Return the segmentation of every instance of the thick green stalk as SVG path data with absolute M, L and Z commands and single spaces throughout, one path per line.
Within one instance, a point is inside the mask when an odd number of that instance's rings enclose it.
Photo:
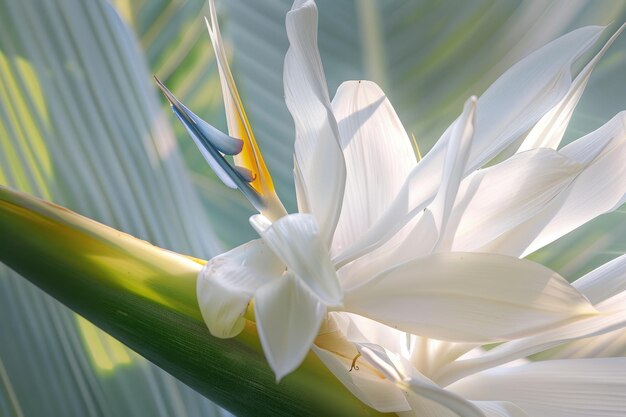
M 313 354 L 309 355 L 301 367 L 278 384 L 267 364 L 258 341 L 255 324 L 249 320 L 242 334 L 232 339 L 219 339 L 211 336 L 205 326 L 197 305 L 195 292 L 196 278 L 202 262 L 182 255 L 167 251 L 83 217 L 66 209 L 0 186 L 0 260 L 29 280 L 124 343 L 212 400 L 240 416 L 252 415 L 293 416 L 376 416 L 381 414 L 365 406 L 341 385 Z

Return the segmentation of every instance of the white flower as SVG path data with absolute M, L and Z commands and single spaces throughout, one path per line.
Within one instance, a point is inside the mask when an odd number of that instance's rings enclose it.
M 479 98 L 469 98 L 461 115 L 422 161 L 417 162 L 410 141 L 391 105 L 377 85 L 364 81 L 343 83 L 331 103 L 317 47 L 317 10 L 313 1 L 296 1 L 285 19 L 290 46 L 285 59 L 284 77 L 286 102 L 294 120 L 296 132 L 294 172 L 299 213 L 287 214 L 276 194 L 249 125 L 226 60 L 212 1 L 209 29 L 220 71 L 230 137 L 216 130 L 185 108 L 161 85 L 172 106 L 209 163 L 227 186 L 240 189 L 260 212 L 249 220 L 261 237 L 208 261 L 198 279 L 198 299 L 202 313 L 212 335 L 232 338 L 246 325 L 243 317 L 251 300 L 261 343 L 269 363 L 279 379 L 295 369 L 305 357 L 329 311 L 350 311 L 413 334 L 456 342 L 481 344 L 525 337 L 600 315 L 584 295 L 553 271 L 519 257 L 550 242 L 584 222 L 619 205 L 624 200 L 624 113 L 600 129 L 559 151 L 555 151 L 573 109 L 600 54 L 572 82 L 570 67 L 593 45 L 603 30 L 599 27 L 582 28 L 560 38 L 527 57 L 504 74 Z M 476 170 L 498 155 L 513 154 L 518 148 L 526 150 L 491 168 Z M 235 155 L 235 166 L 228 163 L 223 155 Z M 517 140 L 532 128 L 520 148 Z

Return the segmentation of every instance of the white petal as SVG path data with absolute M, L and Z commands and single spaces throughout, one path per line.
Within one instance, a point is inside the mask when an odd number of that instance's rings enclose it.
M 336 306 L 341 303 L 342 293 L 336 273 L 330 260 L 327 248 L 323 240 L 315 218 L 309 214 L 292 214 L 283 217 L 271 224 L 263 215 L 252 216 L 249 221 L 270 248 L 287 266 L 294 273 L 327 305 Z
M 573 283 L 572 285 L 580 291 L 594 304 L 604 301 L 626 290 L 626 255 L 622 255 L 603 265 L 590 272 Z
M 568 145 L 560 150 L 561 154 L 575 161 L 586 165 L 584 171 L 578 176 L 560 200 L 554 202 L 552 210 L 548 213 L 550 221 L 524 252 L 524 256 L 548 244 L 601 214 L 614 210 L 623 203 L 626 192 L 626 112 L 621 112 L 603 126 L 586 136 Z
M 306 186 L 304 182 L 303 175 L 302 171 L 294 155 L 294 183 L 295 187 L 297 204 L 298 208 L 298 212 L 303 213 L 311 213 L 310 205 L 307 199 L 308 193 Z
M 285 266 L 269 249 L 262 240 L 254 240 L 210 260 L 202 269 L 198 276 L 197 283 L 197 297 L 202 316 L 212 335 L 223 338 L 234 337 L 243 329 L 245 322 L 243 316 L 249 302 L 257 288 L 280 277 Z
M 490 86 L 478 100 L 475 133 L 476 138 L 469 159 L 468 170 L 472 170 L 483 165 L 517 137 L 525 132 L 566 95 L 571 85 L 571 65 L 596 42 L 604 28 L 597 26 L 588 26 L 571 32 L 551 42 L 528 56 L 512 67 Z
M 529 133 L 524 140 L 518 151 L 519 152 L 540 147 L 557 149 L 561 141 L 578 102 L 583 93 L 592 72 L 595 67 L 607 50 L 626 27 L 626 24 L 623 24 L 573 81 L 567 94 L 560 102 L 541 119 Z
M 391 267 L 415 258 L 429 254 L 438 238 L 438 251 L 486 252 L 519 255 L 525 248 L 533 228 L 524 229 L 521 239 L 516 234 L 507 239 L 501 237 L 541 214 L 550 203 L 571 184 L 584 166 L 551 149 L 537 149 L 516 155 L 497 165 L 477 171 L 465 178 L 461 184 L 442 235 L 438 231 L 430 207 L 421 215 L 412 230 L 400 244 L 383 251 L 383 247 L 356 261 L 340 273 L 347 286 L 363 275 Z M 387 245 L 398 238 L 398 233 Z
M 315 346 L 312 348 L 324 364 L 340 381 L 346 388 L 362 402 L 380 412 L 386 413 L 407 411 L 409 407 L 404 394 L 401 389 L 394 385 L 391 381 L 382 378 L 378 375 L 370 370 L 365 366 L 357 364 L 358 368 L 350 371 L 352 358 L 346 358 L 337 355 L 327 350 Z
M 464 417 L 464 415 L 459 414 L 442 404 L 410 391 L 407 394 L 407 399 L 413 411 L 411 414 L 407 413 L 402 416 L 419 417 L 425 416 L 432 417 Z M 472 409 L 473 415 L 477 415 L 477 411 Z M 483 413 L 478 415 L 483 416 Z M 467 403 L 471 405 L 471 402 Z
M 341 149 L 337 123 L 333 114 L 322 65 L 317 45 L 317 8 L 312 0 L 296 0 L 286 18 L 286 27 L 290 45 L 285 58 L 284 73 L 285 98 L 287 106 L 293 117 L 296 131 L 295 155 L 305 187 L 307 205 L 316 218 L 328 244 L 331 240 L 340 214 L 346 177 L 345 166 Z
M 296 369 L 304 359 L 313 343 L 325 314 L 325 308 L 313 294 L 293 274 L 285 274 L 282 278 L 275 280 L 259 289 L 256 293 L 254 306 L 259 336 L 265 355 L 270 366 L 276 375 L 277 381 Z
M 573 286 L 587 296 L 592 303 L 601 303 L 605 305 L 604 301 L 626 291 L 626 255 L 622 255 L 591 272 L 574 282 Z M 575 341 L 554 348 L 547 352 L 541 352 L 541 358 L 565 358 L 588 357 L 605 357 L 626 356 L 626 330 L 620 329 L 602 335 Z
M 346 310 L 365 316 L 411 333 L 442 340 L 484 343 L 520 337 L 562 325 L 568 321 L 586 314 L 594 314 L 595 310 L 581 294 L 556 273 L 536 263 L 502 255 L 477 253 L 439 253 L 427 257 L 416 259 L 382 273 L 368 282 L 346 294 L 344 299 Z
M 577 340 L 561 345 L 540 353 L 541 359 L 559 359 L 582 358 L 622 357 L 626 356 L 626 330 L 621 329 L 593 337 Z
M 396 352 L 408 352 L 406 333 L 400 331 L 391 327 L 370 319 L 358 315 L 345 312 L 329 312 L 329 322 L 345 339 L 351 343 L 374 343 L 388 350 Z
M 366 404 L 381 412 L 397 412 L 410 410 L 403 391 L 392 382 L 384 378 L 382 374 L 374 367 L 363 359 L 358 357 L 358 352 L 353 342 L 366 342 L 370 334 L 377 340 L 391 342 L 383 337 L 390 336 L 393 340 L 395 335 L 386 331 L 387 326 L 353 315 L 341 312 L 331 312 L 328 322 L 315 341 L 314 351 L 334 375 L 356 396 Z M 365 336 L 361 331 L 367 331 Z
M 527 413 L 516 405 L 510 402 L 492 401 L 473 401 L 471 402 L 484 412 L 486 417 L 530 417 Z
M 441 183 L 437 194 L 427 210 L 433 214 L 433 219 L 440 238 L 445 232 L 451 211 L 454 204 L 461 181 L 465 174 L 468 157 L 471 149 L 471 143 L 474 136 L 474 130 L 476 106 L 476 98 L 472 97 L 465 104 L 463 113 L 459 119 L 455 122 L 446 151 L 446 155 L 444 165 Z M 433 250 L 449 250 L 449 245 L 439 238 Z
M 500 401 L 509 401 L 517 405 L 533 417 L 613 417 L 622 416 L 626 407 L 626 358 L 605 358 L 601 359 L 585 359 L 542 361 L 514 367 L 499 367 L 463 379 L 447 388 L 471 400 Z
M 379 86 L 370 81 L 349 81 L 343 83 L 338 89 L 332 103 L 334 113 L 338 122 L 347 175 L 342 211 L 333 242 L 332 249 L 334 254 L 344 250 L 360 237 L 383 213 L 394 198 L 408 175 L 417 163 L 410 141 L 394 109 Z
M 542 211 L 503 234 L 491 243 L 480 248 L 481 251 L 489 251 L 504 252 L 514 256 L 525 256 L 550 243 L 601 214 L 614 210 L 621 205 L 626 194 L 626 112 L 621 112 L 610 121 L 595 131 L 561 149 L 559 154 L 582 166 L 580 173 L 547 204 Z
M 596 305 L 601 314 L 584 317 L 554 329 L 542 332 L 516 340 L 505 343 L 485 352 L 481 355 L 473 358 L 458 360 L 440 369 L 434 377 L 440 384 L 445 385 L 471 374 L 541 352 L 566 342 L 604 334 L 626 327 L 626 292 L 622 292 Z
M 405 360 L 377 345 L 364 343 L 358 346 L 364 358 L 373 365 L 389 379 L 407 391 L 407 399 L 417 415 L 430 415 L 426 411 L 435 411 L 437 416 L 484 417 L 484 415 L 476 406 L 453 393 L 442 389 L 418 372 Z M 424 398 L 437 404 L 435 405 L 423 401 Z M 427 408 L 427 410 L 422 410 L 418 408 Z M 447 413 L 448 409 L 452 413 Z
M 430 377 L 439 369 L 448 364 L 476 349 L 481 345 L 474 343 L 459 343 L 443 341 L 419 336 L 412 336 L 413 340 L 411 353 L 409 359 L 421 373 Z
M 341 284 L 345 292 L 368 281 L 372 277 L 390 268 L 425 254 L 430 254 L 439 236 L 432 213 L 428 210 L 425 210 L 407 223 L 402 229 L 380 247 L 374 249 L 365 256 L 358 257 L 353 261 L 345 265 L 336 265 Z
M 336 345 L 332 349 L 327 346 L 330 334 L 338 335 L 351 345 L 355 343 L 373 343 L 389 351 L 398 353 L 409 360 L 417 370 L 427 376 L 432 370 L 456 359 L 476 346 L 476 344 L 466 344 L 440 341 L 411 335 L 376 321 L 354 314 L 343 312 L 329 312 L 329 327 L 332 327 L 333 331 L 324 336 L 324 344 L 317 343 L 320 347 L 330 350 L 340 350 Z M 353 358 L 356 353 L 343 355 L 348 358 Z M 321 335 L 318 340 L 322 339 Z
M 440 240 L 454 251 L 487 251 L 482 248 L 488 247 L 490 253 L 517 254 L 520 243 L 516 241 L 498 241 L 498 245 L 494 244 L 489 245 L 501 236 L 542 212 L 549 203 L 569 186 L 575 177 L 581 170 L 582 166 L 552 150 L 546 149 L 537 149 L 516 155 L 497 165 L 477 171 L 464 180 L 453 207 L 448 229 Z M 528 243 L 522 240 L 521 244 Z
M 475 136 L 467 164 L 465 175 L 483 165 L 527 130 L 564 97 L 571 84 L 571 66 L 582 54 L 592 46 L 602 32 L 602 27 L 585 27 L 564 35 L 531 54 L 512 67 L 490 86 L 478 100 L 476 113 Z M 407 179 L 398 196 L 377 223 L 354 245 L 337 259 L 337 263 L 342 264 L 378 246 L 400 229 L 410 217 L 421 211 L 432 199 L 441 180 L 446 147 L 453 130 L 450 126 L 430 152 L 420 162 Z

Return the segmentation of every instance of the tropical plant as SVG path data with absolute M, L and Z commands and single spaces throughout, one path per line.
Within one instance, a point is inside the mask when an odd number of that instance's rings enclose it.
M 62 204 L 166 248 L 209 258 L 219 247 L 186 175 L 173 137 L 155 99 L 141 51 L 122 22 L 107 3 L 12 1 L 0 2 L 2 91 L 0 182 Z M 454 117 L 455 108 L 467 91 L 479 92 L 513 60 L 573 25 L 624 18 L 624 5 L 619 2 L 567 5 L 568 14 L 552 24 L 565 5 L 556 2 L 540 6 L 474 2 L 450 15 L 455 3 L 384 5 L 366 2 L 321 2 L 321 43 L 331 86 L 346 78 L 360 78 L 365 72 L 389 87 L 400 113 L 426 149 L 437 131 Z M 4 415 L 205 415 L 222 411 L 92 327 L 5 269 L 1 280 L 2 342 L 0 349 L 0 409 Z M 133 289 L 152 306 L 187 304 L 182 310 L 206 347 L 189 353 L 211 353 L 246 350 L 252 362 L 239 365 L 240 378 L 227 379 L 233 390 L 217 393 L 206 382 L 207 375 L 183 375 L 187 372 L 207 370 L 198 358 L 175 371 L 171 361 L 179 339 L 168 340 L 160 356 L 138 346 L 123 318 L 113 324 L 108 310 L 97 311 L 97 279 L 91 296 L 89 286 L 73 293 L 69 286 L 56 294 L 85 315 L 173 373 L 234 410 L 245 414 L 260 410 L 288 415 L 309 410 L 307 400 L 299 397 L 308 372 L 273 388 L 253 333 L 234 344 L 222 344 L 201 331 L 198 314 L 179 289 L 151 288 L 147 279 Z M 286 205 L 293 208 L 289 167 L 284 164 L 294 136 L 281 97 L 280 67 L 286 43 L 282 30 L 287 1 L 267 3 L 235 1 L 224 4 L 230 13 L 229 28 L 237 48 L 236 67 L 249 103 L 248 108 L 268 158 L 280 195 L 288 195 Z M 121 0 L 113 2 L 128 24 L 137 29 L 150 66 L 195 109 L 205 116 L 222 111 L 215 105 L 219 87 L 198 14 L 203 5 L 199 2 L 126 2 Z M 3 189 L 3 256 L 15 258 L 10 263 L 48 289 L 53 278 L 66 277 L 65 268 L 52 273 L 35 265 L 44 266 L 76 266 L 75 260 L 46 251 L 59 245 L 58 234 L 97 236 L 115 248 L 124 245 L 102 229 L 24 196 Z M 246 239 L 252 233 L 238 226 L 246 210 L 241 199 L 217 189 L 188 144 L 183 146 L 195 182 L 222 238 L 228 246 Z M 586 229 L 585 239 L 592 239 L 596 246 L 572 262 L 572 250 L 555 262 L 572 277 L 611 256 L 618 233 L 599 236 L 591 227 Z M 338 399 L 337 414 L 352 408 L 371 413 L 351 400 L 344 389 L 329 378 L 319 395 Z M 36 225 L 40 232 L 43 218 L 62 220 L 45 239 L 20 242 L 26 230 Z M 576 129 L 588 131 L 616 100 L 605 99 L 602 106 L 581 103 L 591 122 Z M 611 80 L 625 57 L 613 53 L 595 81 Z M 240 389 L 261 382 L 264 387 L 250 402 L 236 396 Z M 472 74 L 441 70 L 469 60 Z M 419 36 L 433 40 L 406 45 L 396 40 Z M 175 257 L 190 275 L 199 264 Z M 152 278 L 156 274 L 138 258 L 136 268 Z M 535 38 L 516 41 L 536 23 Z M 448 29 L 433 38 L 431 29 L 442 23 Z M 66 247 L 70 250 L 89 254 L 90 245 Z M 105 281 L 121 270 L 103 270 L 100 277 Z M 494 58 L 510 48 L 510 54 L 497 66 Z M 620 97 L 619 83 L 604 91 Z M 412 115 L 418 114 L 429 126 L 418 125 Z M 587 245 L 573 236 L 565 244 Z M 533 256 L 550 261 L 550 251 Z M 141 310 L 147 305 L 126 303 L 127 307 Z M 184 324 L 184 320 L 171 324 L 172 333 Z M 619 225 L 622 214 L 616 214 L 610 223 Z M 429 89 L 435 84 L 445 86 L 444 90 Z M 459 17 L 447 22 L 446 15 Z M 209 368 L 219 363 L 206 361 Z

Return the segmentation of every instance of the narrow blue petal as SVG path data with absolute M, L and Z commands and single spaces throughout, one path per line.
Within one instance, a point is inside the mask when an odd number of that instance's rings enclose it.
M 266 209 L 266 203 L 262 196 L 248 183 L 254 179 L 251 172 L 241 167 L 233 167 L 224 157 L 222 153 L 228 153 L 236 150 L 236 143 L 241 140 L 229 137 L 200 119 L 179 102 L 171 92 L 155 77 L 158 85 L 170 103 L 173 111 L 177 117 L 184 126 L 210 167 L 227 187 L 238 188 L 258 211 Z M 201 124 L 197 123 L 195 119 L 200 120 Z M 214 139 L 221 136 L 220 140 Z M 228 142 L 225 138 L 232 141 Z

